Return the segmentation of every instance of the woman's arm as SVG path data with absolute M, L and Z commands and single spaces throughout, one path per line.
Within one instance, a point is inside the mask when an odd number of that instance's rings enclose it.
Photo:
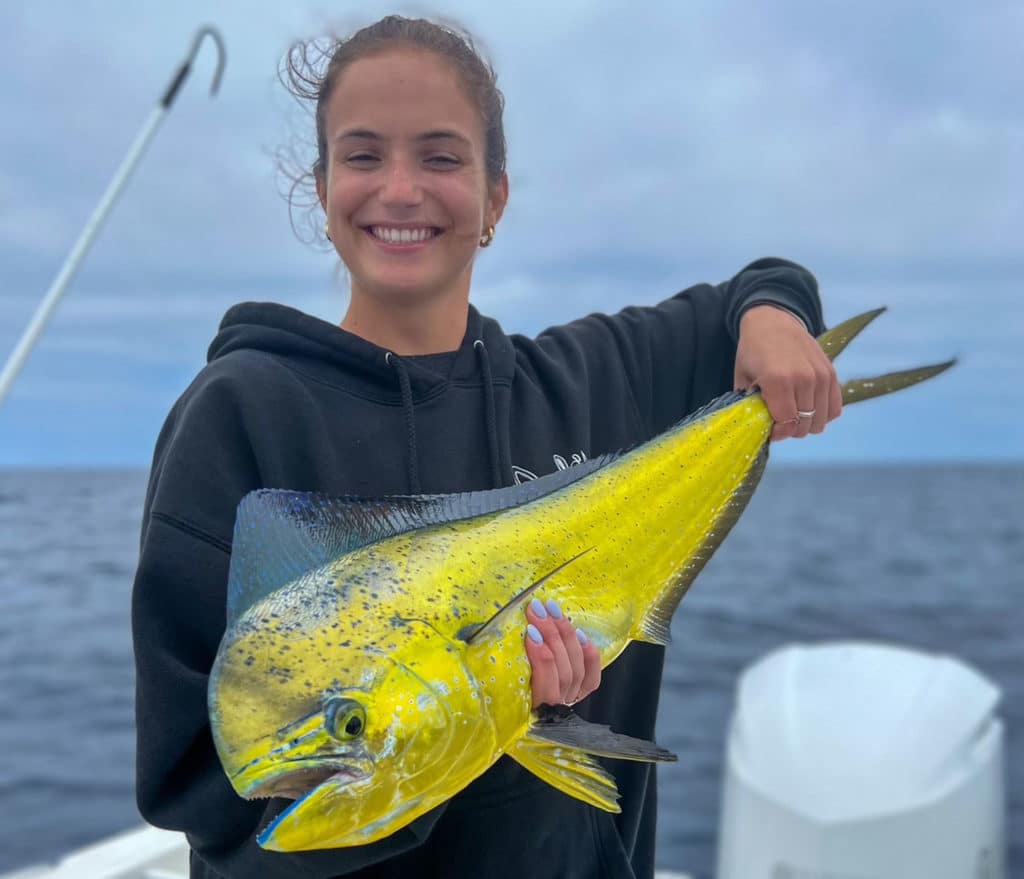
M 785 260 L 770 258 L 753 262 L 728 281 L 716 285 L 696 284 L 654 306 L 631 306 L 613 315 L 597 314 L 546 331 L 537 338 L 537 346 L 575 375 L 587 374 L 591 388 L 600 389 L 594 401 L 615 399 L 620 405 L 635 408 L 642 440 L 658 434 L 698 407 L 735 387 L 739 377 L 770 375 L 770 411 L 776 399 L 794 388 L 814 341 L 810 334 L 824 331 L 816 280 L 806 269 Z M 765 365 L 782 363 L 780 368 L 768 372 Z M 788 354 L 794 348 L 802 353 L 803 359 Z M 737 354 L 742 372 L 737 372 Z

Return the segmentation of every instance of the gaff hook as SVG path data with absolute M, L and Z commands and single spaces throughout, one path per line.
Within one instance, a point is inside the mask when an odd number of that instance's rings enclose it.
M 203 38 L 208 35 L 212 38 L 217 48 L 218 59 L 210 91 L 211 96 L 216 95 L 226 62 L 226 50 L 222 36 L 216 28 L 206 25 L 197 30 L 188 54 L 181 66 L 175 75 L 160 102 L 164 108 L 168 108 L 174 100 L 178 91 L 191 69 L 192 62 L 194 61 Z
M 107 189 L 91 215 L 60 271 L 51 285 L 0 373 L 0 403 L 4 399 L 32 348 L 75 273 L 111 209 L 168 110 L 181 85 L 187 76 L 204 36 L 209 35 L 217 45 L 218 61 L 211 89 L 211 95 L 216 94 L 225 65 L 226 53 L 223 40 L 219 32 L 211 26 L 204 26 L 197 31 L 188 55 L 176 73 L 157 107 L 153 109 Z

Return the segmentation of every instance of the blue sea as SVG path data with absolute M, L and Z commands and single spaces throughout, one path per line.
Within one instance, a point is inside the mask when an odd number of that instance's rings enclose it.
M 659 723 L 659 742 L 680 754 L 679 762 L 661 769 L 658 865 L 710 877 L 714 866 L 724 740 L 738 673 L 747 665 L 783 643 L 865 638 L 958 656 L 1002 688 L 1006 732 L 1010 875 L 1024 875 L 1024 514 L 1024 466 L 819 467 L 771 466 L 749 509 L 685 598 L 674 622 Z M 0 803 L 0 871 L 47 859 L 141 822 L 134 805 L 133 669 L 128 611 L 146 477 L 144 471 L 0 471 Z

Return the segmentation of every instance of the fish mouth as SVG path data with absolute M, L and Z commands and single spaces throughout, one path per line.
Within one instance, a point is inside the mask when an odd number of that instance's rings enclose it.
M 248 773 L 242 773 L 234 779 L 235 790 L 247 801 L 277 797 L 299 800 L 310 794 L 326 782 L 330 782 L 337 788 L 368 779 L 372 775 L 373 765 L 369 759 L 297 758 L 276 763 L 269 772 L 253 766 Z
M 269 851 L 290 852 L 364 845 L 383 835 L 380 831 L 399 829 L 391 823 L 421 806 L 423 796 L 417 796 L 392 808 L 384 815 L 364 815 L 360 797 L 373 787 L 368 775 L 362 776 L 363 783 L 355 784 L 351 781 L 338 781 L 340 774 L 332 774 L 278 813 L 256 836 L 258 846 Z

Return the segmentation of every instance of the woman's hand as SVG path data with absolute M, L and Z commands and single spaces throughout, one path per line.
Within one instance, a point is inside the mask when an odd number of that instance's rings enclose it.
M 839 416 L 842 408 L 840 387 L 832 364 L 798 317 L 784 309 L 763 305 L 753 307 L 744 312 L 740 321 L 740 334 L 735 365 L 734 387 L 739 390 L 757 386 L 775 422 L 771 437 L 772 441 L 822 432 L 827 422 Z
M 545 704 L 575 704 L 597 689 L 601 677 L 600 654 L 596 647 L 564 615 L 558 605 L 553 599 L 544 604 L 535 598 L 527 607 L 526 613 L 529 623 L 525 637 L 526 652 L 532 667 L 532 708 Z

